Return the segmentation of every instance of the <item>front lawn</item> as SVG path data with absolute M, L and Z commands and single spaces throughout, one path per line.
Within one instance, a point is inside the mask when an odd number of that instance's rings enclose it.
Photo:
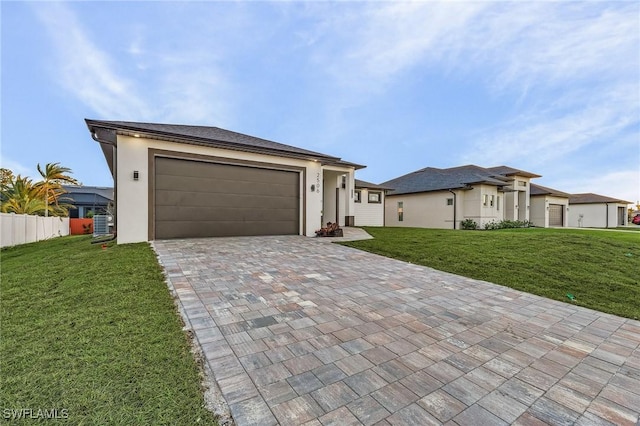
M 484 280 L 527 292 L 634 319 L 640 319 L 640 236 L 635 233 L 600 231 L 549 229 L 518 229 L 487 231 L 440 230 L 415 228 L 374 228 L 364 228 L 376 239 L 341 243 L 348 246 L 476 279 Z M 567 296 L 567 292 L 576 298 L 572 303 Z
M 1 270 L 0 408 L 5 419 L 57 416 L 72 424 L 216 424 L 213 414 L 205 409 L 199 369 L 154 254 L 148 244 L 110 245 L 105 249 L 91 244 L 88 236 L 60 238 L 1 250 Z

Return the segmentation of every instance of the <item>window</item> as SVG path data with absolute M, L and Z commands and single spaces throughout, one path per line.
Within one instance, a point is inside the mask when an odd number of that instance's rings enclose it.
M 354 202 L 356 203 L 360 203 L 361 201 L 361 190 L 355 190 L 354 195 Z
M 448 198 L 446 199 L 446 203 L 448 206 L 452 206 L 453 204 L 453 198 Z
M 490 206 L 493 207 L 494 205 L 494 200 L 495 196 L 493 195 L 491 195 L 490 200 Z
M 368 195 L 368 202 L 371 203 L 381 203 L 381 192 L 369 192 Z
M 483 194 L 483 205 L 486 206 L 488 205 L 488 194 Z
M 518 181 L 518 185 L 521 186 L 526 187 L 526 181 Z
M 497 196 L 496 201 L 496 210 L 500 211 L 500 196 Z
M 398 214 L 398 221 L 401 222 L 403 221 L 403 202 L 398 202 L 398 206 L 397 210 Z

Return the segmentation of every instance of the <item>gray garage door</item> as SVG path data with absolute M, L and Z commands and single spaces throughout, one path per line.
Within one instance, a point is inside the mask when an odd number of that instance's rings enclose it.
M 299 233 L 299 209 L 300 203 L 299 172 L 277 170 L 176 159 L 155 158 L 155 239 L 224 236 L 282 235 Z
M 564 223 L 563 219 L 564 207 L 563 205 L 549 204 L 549 227 L 562 227 Z

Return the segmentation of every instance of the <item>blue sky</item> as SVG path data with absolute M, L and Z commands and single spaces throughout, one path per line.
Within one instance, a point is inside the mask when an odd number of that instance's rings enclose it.
M 640 200 L 640 2 L 298 2 L 1 2 L 2 46 L 1 163 L 18 173 L 34 176 L 36 163 L 59 162 L 73 169 L 74 175 L 87 185 L 112 186 L 112 180 L 99 146 L 89 136 L 83 118 L 207 125 L 215 126 L 337 156 L 368 166 L 356 176 L 376 184 L 424 167 L 452 167 L 471 163 L 487 167 L 504 164 L 543 175 L 536 183 L 568 192 L 593 192 L 633 201 Z

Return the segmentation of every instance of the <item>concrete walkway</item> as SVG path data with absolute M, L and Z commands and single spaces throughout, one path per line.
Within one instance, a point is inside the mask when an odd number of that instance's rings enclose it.
M 637 425 L 640 411 L 640 323 L 478 281 L 304 237 L 286 236 L 157 241 L 153 244 L 182 308 L 187 325 L 192 328 L 237 425 L 372 425 L 430 425 L 538 425 L 542 424 Z

